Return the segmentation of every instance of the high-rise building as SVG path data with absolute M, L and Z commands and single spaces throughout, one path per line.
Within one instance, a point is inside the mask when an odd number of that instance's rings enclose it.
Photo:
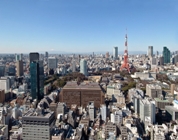
M 106 52 L 106 53 L 105 57 L 108 58 L 109 58 L 109 52 Z
M 57 61 L 56 57 L 48 57 L 48 69 L 54 69 L 54 71 L 57 67 Z
M 151 57 L 151 65 L 157 65 L 158 63 L 157 62 L 157 58 L 153 57 Z
M 156 51 L 157 58 L 159 55 L 159 51 Z
M 42 66 L 41 65 L 42 62 L 39 61 L 39 63 L 37 62 L 31 62 L 30 65 L 30 70 L 31 80 L 30 78 L 31 82 L 31 95 L 33 99 L 36 99 L 41 100 L 43 98 L 44 94 L 44 70 Z
M 20 60 L 20 55 L 19 54 L 15 54 L 15 58 L 17 62 L 18 61 Z
M 164 57 L 162 56 L 158 58 L 159 62 L 158 61 L 158 65 L 164 65 Z
M 113 50 L 113 59 L 117 59 L 118 57 L 118 47 L 114 47 Z
M 16 61 L 23 60 L 23 54 L 22 53 L 20 54 L 15 54 L 15 59 Z
M 22 52 L 19 56 L 19 60 L 23 61 L 23 55 Z
M 5 65 L 0 65 L 0 77 L 5 76 Z
M 164 63 L 170 63 L 171 54 L 169 49 L 167 47 L 163 47 L 163 51 Z
M 48 58 L 48 52 L 45 52 L 45 57 Z
M 87 61 L 83 59 L 81 59 L 80 62 L 80 73 L 84 74 L 86 77 L 88 75 L 87 66 Z
M 43 98 L 44 94 L 44 74 L 43 61 L 41 60 L 39 60 L 39 53 L 30 53 L 29 58 L 30 56 L 30 70 L 31 80 L 30 78 L 31 82 L 31 95 L 33 99 L 37 99 L 39 100 Z
M 18 60 L 16 63 L 16 74 L 18 77 L 23 76 L 23 61 L 22 60 Z
M 39 63 L 38 63 L 34 61 L 35 62 L 31 62 L 30 65 L 30 71 L 31 79 L 30 77 L 31 85 L 31 93 L 32 99 L 39 99 L 38 94 L 39 96 L 39 89 L 40 91 L 39 86 Z
M 155 104 L 147 99 L 143 99 L 141 100 L 140 101 L 140 119 L 144 122 L 149 119 L 150 121 L 150 123 L 154 124 L 155 122 L 155 112 L 156 114 L 155 110 L 156 112 Z
M 153 46 L 148 46 L 148 56 L 151 57 L 153 56 Z
M 35 52 L 33 52 L 29 54 L 29 57 L 30 63 L 34 61 L 39 61 L 39 53 Z
M 24 140 L 51 140 L 51 128 L 53 125 L 53 121 L 54 123 L 55 117 L 54 112 L 47 111 L 43 110 L 37 110 L 35 111 L 30 109 L 28 112 L 23 115 L 22 119 L 23 139 Z
M 74 59 L 72 62 L 72 72 L 76 72 L 76 61 Z

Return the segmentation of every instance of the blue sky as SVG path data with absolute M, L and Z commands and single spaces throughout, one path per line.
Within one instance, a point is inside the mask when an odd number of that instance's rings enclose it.
M 171 51 L 178 50 L 178 0 L 0 0 L 0 53 L 21 53 L 19 52 L 27 53 L 31 51 L 48 51 L 52 50 L 56 51 L 73 52 L 85 52 L 112 51 L 113 46 L 118 46 L 119 52 L 124 50 L 125 29 L 127 28 L 128 38 L 128 46 L 130 51 L 147 51 L 148 46 L 151 45 L 154 47 L 154 51 L 162 51 L 163 46 L 167 46 Z

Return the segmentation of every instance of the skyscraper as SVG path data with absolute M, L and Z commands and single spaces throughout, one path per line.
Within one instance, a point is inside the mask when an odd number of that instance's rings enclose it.
M 23 56 L 22 52 L 19 56 L 19 60 L 22 60 L 23 62 Z
M 31 95 L 33 99 L 36 99 L 41 100 L 43 98 L 44 94 L 44 74 L 43 61 L 41 60 L 39 60 L 39 53 L 30 53 L 30 70 L 31 80 L 30 78 L 31 82 Z
M 31 52 L 33 53 L 30 53 L 29 57 L 30 63 L 33 61 L 39 61 L 39 53 L 35 52 Z
M 31 93 L 32 99 L 39 99 L 38 94 L 39 96 L 39 89 L 40 91 L 39 86 L 39 63 L 38 63 L 34 61 L 30 63 L 30 71 L 31 79 L 30 77 L 31 83 Z
M 18 77 L 23 76 L 23 61 L 22 60 L 18 60 L 16 63 L 16 67 L 17 71 L 16 69 L 16 74 Z
M 151 57 L 153 56 L 153 46 L 148 46 L 148 56 Z
M 81 59 L 80 62 L 80 73 L 84 74 L 86 77 L 88 75 L 87 68 L 87 61 L 83 59 Z
M 16 61 L 23 60 L 23 54 L 22 53 L 20 54 L 15 54 L 15 57 Z
M 48 60 L 48 69 L 53 69 L 54 71 L 57 67 L 57 61 L 56 57 L 49 57 Z
M 170 51 L 165 45 L 163 48 L 163 51 L 164 63 L 170 63 L 170 54 L 171 56 Z
M 113 50 L 113 59 L 117 59 L 118 57 L 118 47 L 114 47 Z
M 76 61 L 74 60 L 72 60 L 72 72 L 76 72 Z
M 5 65 L 0 65 L 0 77 L 1 77 L 5 75 Z
M 20 60 L 20 55 L 19 54 L 15 54 L 15 57 L 16 61 Z
M 45 52 L 45 57 L 48 58 L 48 52 Z

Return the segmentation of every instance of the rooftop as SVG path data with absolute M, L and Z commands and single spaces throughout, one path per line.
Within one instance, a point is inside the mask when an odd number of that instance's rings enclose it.
M 29 110 L 25 113 L 24 114 L 23 118 L 24 117 L 40 117 L 38 118 L 42 117 L 44 118 L 48 118 L 55 112 L 48 110 L 44 110 L 43 114 L 42 111 L 43 110 L 36 110 L 32 109 L 34 110 L 31 109 Z
M 148 84 L 146 85 L 152 89 L 162 89 L 161 86 L 160 86 L 156 84 Z
M 173 111 L 178 112 L 178 109 L 173 106 L 165 106 L 165 109 L 168 109 Z
M 98 83 L 92 82 L 84 82 L 79 85 L 78 85 L 76 81 L 72 82 L 67 82 L 67 83 L 64 87 L 63 89 L 96 89 L 101 90 L 101 89 Z
M 160 102 L 165 102 L 170 103 L 170 101 L 166 100 L 162 100 L 159 98 L 154 98 L 155 101 Z

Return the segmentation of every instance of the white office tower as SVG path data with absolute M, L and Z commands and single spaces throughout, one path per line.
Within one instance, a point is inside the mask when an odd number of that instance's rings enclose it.
M 118 57 L 118 47 L 114 47 L 113 50 L 113 59 L 117 59 Z
M 80 73 L 84 74 L 86 77 L 88 75 L 87 66 L 87 61 L 85 59 L 81 59 L 80 62 Z
M 74 59 L 72 62 L 72 72 L 76 72 L 76 61 Z
M 4 91 L 7 92 L 10 90 L 10 79 L 7 77 L 1 77 L 0 80 L 0 89 L 6 90 Z
M 95 114 L 94 110 L 95 112 L 94 107 L 94 102 L 92 100 L 90 103 L 89 101 L 88 107 L 88 111 L 90 119 L 90 121 L 94 121 L 94 112 Z
M 106 120 L 107 110 L 106 105 L 102 104 L 100 108 L 101 116 L 102 120 L 106 122 Z
M 111 112 L 110 118 L 112 123 L 117 124 L 122 124 L 123 122 L 123 117 L 122 110 L 118 110 L 114 111 L 112 114 Z
M 48 69 L 54 69 L 54 71 L 57 67 L 57 58 L 55 57 L 48 57 Z
M 155 115 L 156 111 L 155 104 L 151 101 L 150 101 L 147 99 L 144 99 L 140 100 L 140 119 L 144 122 L 148 121 L 149 119 L 150 123 L 154 124 L 155 122 Z
M 151 57 L 153 56 L 153 46 L 148 46 L 148 56 Z

